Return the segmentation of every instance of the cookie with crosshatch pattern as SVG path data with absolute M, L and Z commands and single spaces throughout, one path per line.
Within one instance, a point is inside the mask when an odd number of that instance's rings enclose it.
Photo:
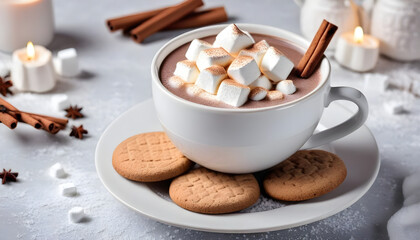
M 141 182 L 153 182 L 166 180 L 177 176 L 187 171 L 192 167 L 194 163 L 185 157 L 173 144 L 164 132 L 151 132 L 147 133 L 144 133 L 133 136 L 120 143 L 114 151 L 112 159 L 112 163 L 115 170 L 122 176 L 128 179 Z
M 253 205 L 258 199 L 260 195 L 259 185 L 255 177 L 251 174 L 243 174 L 239 175 L 220 173 L 201 167 L 192 170 L 189 172 L 176 178 L 170 183 L 169 194 L 172 200 L 178 205 L 183 208 L 194 212 L 210 214 L 219 214 L 239 211 Z
M 266 174 L 263 181 L 264 188 L 267 194 L 274 199 L 286 201 L 302 201 L 317 197 L 327 193 L 339 186 L 345 179 L 347 174 L 347 170 L 343 161 L 335 154 L 321 150 L 302 150 L 297 152 L 287 159 L 275 167 Z

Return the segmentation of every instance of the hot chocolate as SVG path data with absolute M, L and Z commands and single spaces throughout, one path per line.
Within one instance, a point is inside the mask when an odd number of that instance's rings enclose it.
M 276 89 L 275 85 L 278 82 L 273 82 L 274 87 L 261 85 L 256 88 L 252 84 L 244 83 L 249 86 L 251 91 L 249 95 L 250 99 L 245 100 L 246 102 L 239 108 L 256 108 L 265 107 L 283 104 L 300 98 L 308 94 L 317 87 L 321 80 L 321 74 L 319 70 L 306 79 L 299 78 L 294 68 L 287 79 L 293 81 L 283 81 L 283 85 L 277 87 L 277 90 L 282 89 L 284 93 L 282 97 L 278 97 L 279 91 L 272 92 L 268 92 L 267 96 L 259 101 L 250 100 L 259 96 L 264 97 L 261 92 L 266 88 Z M 170 80 L 173 76 L 178 62 L 183 61 L 183 64 L 188 65 L 185 55 L 191 43 L 188 43 L 176 49 L 166 57 L 161 66 L 159 71 L 162 84 L 171 92 L 177 96 L 196 103 L 211 106 L 225 108 L 236 108 L 232 105 L 220 100 L 217 96 L 206 91 L 202 91 L 202 89 L 191 83 L 183 86 L 181 79 L 179 85 Z M 306 50 L 287 40 L 272 36 L 256 34 L 251 34 L 256 43 L 264 40 L 276 50 L 279 50 L 296 66 Z M 212 44 L 215 40 L 216 36 L 210 36 L 200 39 Z M 295 87 L 296 91 L 291 94 L 286 93 L 285 91 L 289 91 Z M 263 81 L 264 75 L 261 75 L 256 81 Z M 242 62 L 246 62 L 248 59 L 243 57 Z M 229 81 L 225 81 L 227 83 L 223 85 L 229 86 Z M 267 81 L 269 85 L 271 83 Z

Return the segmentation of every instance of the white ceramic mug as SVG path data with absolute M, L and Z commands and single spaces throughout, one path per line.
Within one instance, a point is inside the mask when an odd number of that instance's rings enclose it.
M 294 101 L 275 106 L 250 109 L 236 109 L 220 108 L 202 105 L 188 101 L 173 94 L 163 86 L 159 78 L 159 67 L 168 54 L 180 46 L 194 39 L 214 35 L 221 31 L 227 25 L 217 25 L 202 28 L 185 33 L 171 40 L 158 51 L 152 62 L 151 68 L 153 97 L 158 117 L 165 131 L 176 147 L 190 159 L 199 164 L 213 170 L 230 173 L 248 173 L 267 169 L 279 163 L 287 158 L 302 147 L 306 149 L 322 145 L 342 137 L 354 131 L 364 123 L 368 114 L 368 104 L 363 94 L 354 88 L 346 87 L 330 87 L 330 65 L 328 59 L 323 59 L 320 68 L 322 79 L 317 87 L 307 95 Z M 348 100 L 354 102 L 360 110 L 349 119 L 338 126 L 313 134 L 325 107 L 334 100 Z M 251 33 L 271 35 L 289 40 L 306 49 L 309 45 L 308 41 L 297 35 L 274 27 L 250 24 L 238 24 L 239 27 Z

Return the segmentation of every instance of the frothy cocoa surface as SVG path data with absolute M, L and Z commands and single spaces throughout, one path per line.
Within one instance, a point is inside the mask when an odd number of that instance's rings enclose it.
M 209 94 L 191 95 L 186 87 L 176 88 L 172 87 L 169 83 L 169 78 L 173 76 L 177 62 L 186 59 L 185 55 L 190 43 L 187 43 L 176 49 L 165 58 L 159 70 L 160 78 L 163 85 L 171 92 L 177 96 L 192 102 L 209 106 L 225 108 L 236 108 L 219 101 L 218 101 L 214 95 Z M 293 81 L 298 91 L 291 95 L 284 95 L 284 98 L 280 100 L 267 100 L 255 101 L 249 100 L 239 108 L 259 108 L 283 104 L 300 98 L 306 95 L 314 89 L 321 82 L 321 74 L 318 68 L 311 77 L 307 79 L 303 79 L 297 76 L 297 75 L 294 69 L 288 78 Z M 304 53 L 305 50 L 287 40 L 272 36 L 256 34 L 252 34 L 252 35 L 256 42 L 262 40 L 266 40 L 270 46 L 273 46 L 285 54 L 294 64 L 296 66 Z M 209 43 L 213 43 L 215 36 L 201 38 Z

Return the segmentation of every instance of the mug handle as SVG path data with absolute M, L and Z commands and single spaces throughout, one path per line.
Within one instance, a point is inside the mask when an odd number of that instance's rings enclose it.
M 311 136 L 301 149 L 307 149 L 317 147 L 338 139 L 343 137 L 351 133 L 359 128 L 366 121 L 368 114 L 368 105 L 367 101 L 365 97 L 359 90 L 349 87 L 331 87 L 325 106 L 326 108 L 332 101 L 339 100 L 346 100 L 350 101 L 354 103 L 358 106 L 358 111 L 351 117 L 349 119 L 338 125 L 329 129 L 322 131 Z

